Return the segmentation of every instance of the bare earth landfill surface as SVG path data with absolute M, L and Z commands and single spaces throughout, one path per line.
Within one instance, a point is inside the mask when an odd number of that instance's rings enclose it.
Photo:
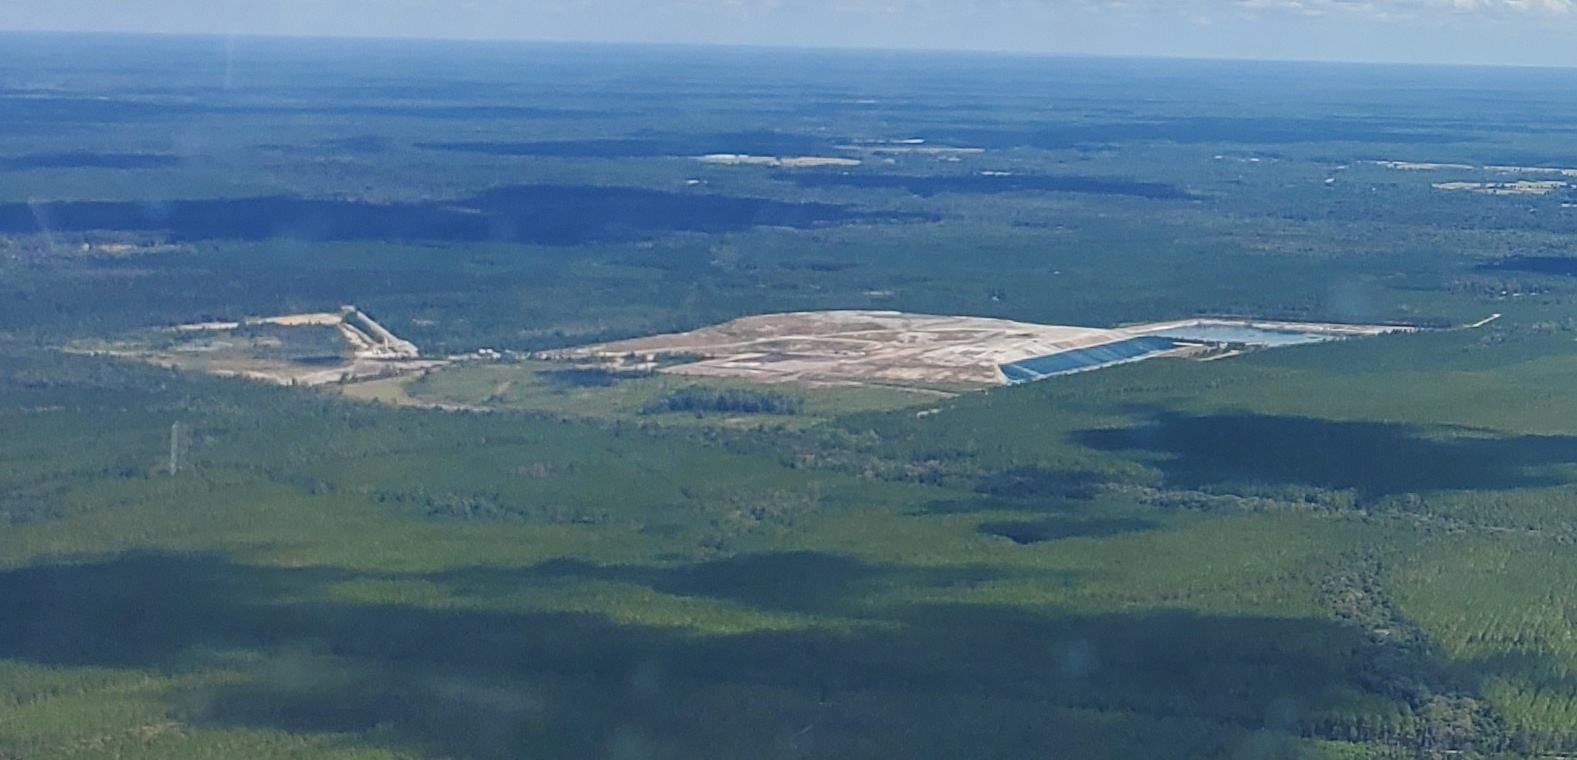
M 930 385 L 998 385 L 1165 355 L 1221 356 L 1235 349 L 1409 331 L 1411 327 L 1198 319 L 1105 328 L 1038 324 L 983 317 L 912 314 L 893 311 L 843 310 L 750 316 L 693 331 L 605 343 L 548 354 L 549 358 L 612 361 L 630 369 L 651 367 L 670 359 L 664 370 L 679 374 L 820 385 L 859 384 Z M 1066 359 L 1043 369 L 1014 370 L 1055 356 Z

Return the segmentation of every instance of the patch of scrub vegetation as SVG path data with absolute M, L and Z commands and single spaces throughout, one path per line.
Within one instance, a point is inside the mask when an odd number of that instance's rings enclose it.
M 642 407 L 642 414 L 685 413 L 705 414 L 709 413 L 789 416 L 799 414 L 803 407 L 802 399 L 780 393 L 759 390 L 733 389 L 716 390 L 695 386 L 690 386 L 665 395 Z
M 603 367 L 568 367 L 560 369 L 548 369 L 537 372 L 536 376 L 547 384 L 568 388 L 606 388 L 618 382 L 639 377 L 649 377 L 652 373 L 648 371 L 611 369 Z
M 1054 517 L 1033 521 L 1017 521 L 984 523 L 980 527 L 981 532 L 1006 538 L 1018 544 L 1031 544 L 1068 538 L 1108 536 L 1151 529 L 1156 525 L 1148 520 L 1133 518 L 1073 519 Z

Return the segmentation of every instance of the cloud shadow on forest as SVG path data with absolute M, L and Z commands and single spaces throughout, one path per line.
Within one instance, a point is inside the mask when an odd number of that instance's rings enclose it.
M 149 202 L 101 201 L 67 201 L 0 204 L 0 233 L 23 234 L 113 230 L 162 234 L 175 241 L 218 239 L 248 240 L 506 242 L 563 245 L 639 239 L 667 232 L 725 233 L 763 226 L 809 228 L 850 222 L 919 219 L 913 215 L 878 216 L 854 211 L 845 206 L 693 192 L 671 192 L 639 188 L 565 185 L 522 185 L 496 188 L 463 199 L 413 203 L 374 203 L 365 201 L 287 197 L 257 197 Z
M 340 569 L 245 566 L 214 555 L 133 554 L 0 571 L 0 595 L 8 609 L 0 624 L 0 657 L 63 666 L 112 666 L 190 672 L 218 666 L 246 668 L 243 681 L 178 691 L 169 698 L 177 718 L 199 724 L 350 734 L 355 741 L 454 757 L 583 757 L 630 751 L 645 756 L 857 757 L 883 748 L 902 756 L 1218 756 L 1311 729 L 1313 716 L 1363 693 L 1359 630 L 1326 621 L 1151 610 L 1098 614 L 958 603 L 868 607 L 857 597 L 872 584 L 908 583 L 917 571 L 930 583 L 974 582 L 983 571 L 900 568 L 810 552 L 760 555 L 671 567 L 604 567 L 563 560 L 519 568 L 473 568 L 433 574 L 365 576 Z M 471 603 L 437 606 L 345 601 L 328 592 L 334 584 L 363 578 L 425 580 L 473 601 L 535 584 L 614 579 L 669 593 L 712 596 L 766 609 L 867 611 L 866 623 L 699 634 L 680 628 L 621 623 L 595 613 L 507 611 Z
M 1150 415 L 1146 421 L 1126 428 L 1085 430 L 1077 436 L 1084 445 L 1104 451 L 1151 453 L 1168 486 L 1195 488 L 1247 485 L 1302 486 L 1333 489 L 1353 489 L 1369 497 L 1454 489 L 1500 489 L 1556 485 L 1569 480 L 1550 468 L 1577 463 L 1577 438 L 1566 436 L 1486 436 L 1463 430 L 1432 431 L 1404 424 L 1367 421 L 1344 421 L 1235 412 L 1193 415 L 1165 411 Z

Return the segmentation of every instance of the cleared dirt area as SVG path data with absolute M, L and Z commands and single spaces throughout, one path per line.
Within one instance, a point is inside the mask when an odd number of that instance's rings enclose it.
M 421 359 L 417 346 L 396 336 L 353 305 L 336 312 L 315 312 L 176 325 L 157 332 L 102 344 L 82 344 L 67 349 L 77 352 L 127 357 L 171 367 L 287 385 L 313 386 L 411 373 L 444 365 L 446 360 Z
M 1531 174 L 1558 175 L 1566 177 L 1577 178 L 1577 168 L 1557 167 L 1539 167 L 1496 165 L 1485 166 L 1488 171 L 1511 174 Z
M 544 354 L 544 358 L 609 364 L 627 369 L 656 369 L 676 374 L 820 385 L 883 385 L 931 387 L 1000 385 L 1011 381 L 1002 367 L 1027 360 L 1078 352 L 1176 332 L 1183 335 L 1174 350 L 1148 350 L 1123 362 L 1164 355 L 1199 354 L 1202 346 L 1219 344 L 1220 348 L 1282 344 L 1265 336 L 1321 334 L 1326 339 L 1370 335 L 1407 328 L 1231 320 L 1188 320 L 1111 328 L 1047 325 L 979 317 L 926 315 L 886 311 L 853 310 L 773 314 L 747 317 L 698 330 L 587 346 Z M 1202 330 L 1229 337 L 1189 339 L 1185 334 Z M 1119 362 L 1110 360 L 1079 367 L 1087 370 Z
M 1132 335 L 1185 335 L 1194 330 L 1228 329 L 1255 332 L 1297 334 L 1309 336 L 1324 336 L 1328 339 L 1367 337 L 1392 333 L 1416 332 L 1418 328 L 1410 325 L 1313 322 L 1295 322 L 1271 320 L 1210 318 L 1194 318 L 1174 321 L 1135 324 L 1118 328 L 1121 332 Z M 1282 342 L 1268 343 L 1246 338 L 1240 342 L 1246 345 L 1286 345 Z
M 1479 168 L 1469 164 L 1451 163 L 1413 162 L 1405 161 L 1383 160 L 1372 162 L 1378 165 L 1387 168 L 1405 171 L 1467 170 Z
M 1507 182 L 1466 182 L 1468 181 L 1434 183 L 1433 187 L 1438 190 L 1471 192 L 1490 195 L 1544 195 L 1570 187 L 1570 183 L 1558 180 L 1520 180 Z
M 301 326 L 312 325 L 329 326 L 338 325 L 346 320 L 346 312 L 320 312 L 318 313 L 303 313 L 261 318 L 256 321 L 260 323 L 288 326 Z
M 924 315 L 884 311 L 830 311 L 788 313 L 748 317 L 694 331 L 602 344 L 552 354 L 554 358 L 610 360 L 653 364 L 666 357 L 693 355 L 700 359 L 664 368 L 672 373 L 812 384 L 999 384 L 1004 382 L 996 366 L 1013 360 L 1117 340 L 1121 335 L 1102 329 L 1041 325 L 986 318 Z
M 1543 195 L 1571 187 L 1570 179 L 1577 179 L 1577 168 L 1550 166 L 1487 165 L 1483 166 L 1459 163 L 1440 163 L 1381 160 L 1367 163 L 1395 170 L 1417 172 L 1450 171 L 1472 171 L 1511 176 L 1556 177 L 1561 179 L 1514 179 L 1479 181 L 1465 180 L 1438 182 L 1431 184 L 1435 189 L 1447 191 L 1459 191 L 1490 195 Z

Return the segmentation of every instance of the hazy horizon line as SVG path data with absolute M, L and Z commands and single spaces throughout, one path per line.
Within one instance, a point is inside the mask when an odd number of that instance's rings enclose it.
M 511 37 L 339 34 L 301 34 L 266 32 L 202 32 L 139 30 L 25 29 L 0 27 L 0 35 L 93 36 L 134 38 L 241 39 L 289 41 L 413 42 L 417 43 L 585 47 L 664 48 L 692 50 L 729 50 L 794 52 L 916 54 L 1044 59 L 1111 60 L 1370 66 L 1453 69 L 1506 69 L 1568 71 L 1577 70 L 1577 64 L 1549 63 L 1505 63 L 1290 57 L 1272 58 L 1245 56 L 1195 56 L 1148 53 L 1124 53 L 1066 52 L 1009 48 L 838 45 L 834 44 L 791 45 L 787 44 L 587 39 L 550 39 Z

